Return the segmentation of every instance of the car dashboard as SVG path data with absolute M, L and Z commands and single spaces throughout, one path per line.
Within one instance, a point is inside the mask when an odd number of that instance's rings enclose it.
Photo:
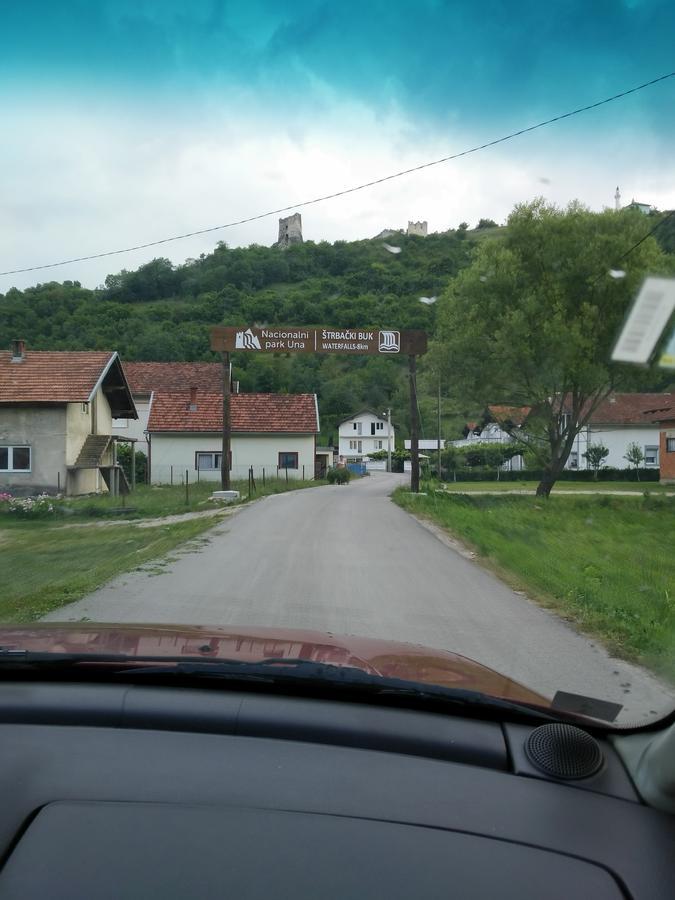
M 525 746 L 536 725 L 482 720 L 407 709 L 250 691 L 158 687 L 154 686 L 6 681 L 0 685 L 0 900 L 32 898 L 266 897 L 509 898 L 670 898 L 675 876 L 675 818 L 643 805 L 611 744 L 599 737 L 603 761 L 596 774 L 573 782 L 547 776 L 530 761 Z

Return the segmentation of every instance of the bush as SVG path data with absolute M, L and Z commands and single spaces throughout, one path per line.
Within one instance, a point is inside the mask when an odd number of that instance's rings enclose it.
M 327 473 L 327 479 L 330 484 L 345 484 L 349 482 L 351 477 L 351 472 L 345 467 L 338 468 L 330 468 Z
M 131 474 L 131 446 L 126 443 L 117 446 L 117 458 L 119 463 L 122 467 L 129 483 L 132 481 Z M 141 451 L 136 451 L 135 456 L 136 484 L 142 484 L 146 483 L 147 477 L 147 455 Z
M 0 496 L 0 511 L 8 513 L 21 518 L 41 518 L 53 515 L 55 511 L 54 499 L 44 492 L 34 497 L 21 498 L 17 498 L 7 493 L 2 493 Z

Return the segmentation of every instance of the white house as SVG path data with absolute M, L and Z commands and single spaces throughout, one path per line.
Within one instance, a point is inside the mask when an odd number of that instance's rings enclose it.
M 347 461 L 360 462 L 371 453 L 386 450 L 390 447 L 393 453 L 395 446 L 395 431 L 393 425 L 389 425 L 386 416 L 381 416 L 369 409 L 364 409 L 339 423 L 338 427 L 339 449 L 339 456 L 344 457 Z
M 634 443 L 639 446 L 645 457 L 644 467 L 658 469 L 660 432 L 659 425 L 649 414 L 654 409 L 671 403 L 675 399 L 671 393 L 614 393 L 593 412 L 588 423 L 577 436 L 566 465 L 567 469 L 587 469 L 589 465 L 583 455 L 590 444 L 602 444 L 610 451 L 603 464 L 608 467 L 622 469 L 630 466 L 625 457 L 629 445 Z M 488 407 L 482 423 L 467 423 L 464 439 L 451 442 L 453 446 L 466 447 L 478 442 L 494 442 L 509 443 L 512 439 L 502 426 L 507 420 L 516 425 L 522 425 L 530 411 L 529 407 L 522 408 L 492 405 Z M 511 461 L 513 469 L 522 467 L 522 457 L 516 457 Z
M 218 393 L 222 391 L 222 367 L 221 363 L 151 362 L 130 362 L 124 364 L 124 370 L 133 398 L 138 417 L 134 419 L 125 417 L 114 418 L 112 422 L 112 434 L 136 439 L 136 449 L 148 454 L 147 432 L 149 414 L 153 393 L 157 391 L 185 391 L 191 388 Z
M 630 466 L 625 457 L 629 444 L 636 443 L 645 456 L 644 466 L 648 468 L 659 468 L 660 426 L 649 413 L 656 408 L 669 404 L 675 399 L 671 393 L 614 393 L 593 412 L 588 425 L 578 434 L 566 468 L 588 468 L 587 462 L 582 455 L 590 444 L 603 444 L 610 452 L 603 464 L 615 468 L 626 468 Z
M 249 394 L 232 394 L 230 402 L 231 424 L 231 474 L 234 479 L 245 479 L 252 465 L 255 478 L 271 477 L 313 478 L 317 464 L 316 435 L 320 431 L 316 394 L 288 395 L 253 393 Z M 178 483 L 187 476 L 189 480 L 219 480 L 222 455 L 222 393 L 192 390 L 153 392 L 148 422 L 149 463 L 152 483 Z
M 430 439 L 420 438 L 418 441 L 418 447 L 419 451 L 437 451 L 439 442 L 436 438 Z M 404 439 L 404 446 L 407 451 L 411 449 L 411 439 Z M 441 450 L 445 449 L 446 443 L 445 439 L 441 439 L 440 444 Z

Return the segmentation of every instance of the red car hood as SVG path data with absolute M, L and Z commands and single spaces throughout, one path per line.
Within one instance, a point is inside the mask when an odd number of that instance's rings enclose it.
M 371 674 L 448 687 L 478 691 L 495 697 L 550 707 L 550 701 L 507 677 L 468 658 L 452 652 L 434 649 L 421 645 L 294 629 L 248 628 L 214 628 L 202 626 L 74 624 L 41 623 L 29 626 L 0 626 L 0 649 L 19 649 L 42 652 L 98 654 L 123 654 L 131 658 L 152 656 L 170 658 L 193 657 L 253 662 L 273 658 L 304 659 L 328 664 L 356 667 Z

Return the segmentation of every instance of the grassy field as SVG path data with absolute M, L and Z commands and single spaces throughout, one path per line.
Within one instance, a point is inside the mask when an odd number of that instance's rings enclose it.
M 188 485 L 187 497 L 184 485 L 139 485 L 134 493 L 125 497 L 113 497 L 105 494 L 69 499 L 63 502 L 63 506 L 72 514 L 69 518 L 108 517 L 114 514 L 128 519 L 163 516 L 211 509 L 214 505 L 209 499 L 212 492 L 220 487 L 219 483 L 203 482 Z M 263 487 L 261 480 L 256 482 L 256 492 L 252 494 L 251 499 L 287 491 L 315 486 L 326 483 L 319 481 L 312 481 L 276 479 L 267 481 Z M 232 482 L 232 488 L 241 491 L 241 502 L 248 502 L 248 482 Z
M 120 573 L 136 569 L 153 560 L 158 560 L 179 545 L 196 538 L 203 532 L 214 525 L 213 519 L 197 518 L 184 522 L 147 528 L 132 525 L 91 527 L 71 527 L 46 520 L 16 522 L 7 528 L 0 527 L 0 622 L 25 622 L 37 619 L 51 610 L 79 599 Z
M 438 523 L 471 546 L 504 580 L 576 623 L 583 630 L 602 638 L 613 652 L 644 663 L 673 680 L 675 673 L 675 498 L 654 496 L 643 498 L 602 496 L 590 497 L 551 497 L 547 502 L 530 496 L 472 496 L 468 493 L 432 493 L 417 497 L 402 488 L 395 492 L 394 500 L 404 508 Z
M 662 485 L 657 482 L 638 482 L 628 481 L 624 482 L 560 481 L 554 485 L 553 493 L 562 493 L 572 491 L 601 492 L 625 491 L 640 494 L 647 492 L 657 494 L 675 493 L 675 485 Z M 448 491 L 466 493 L 493 491 L 497 492 L 508 491 L 527 491 L 534 492 L 539 482 L 529 481 L 499 481 L 461 482 L 447 482 L 441 486 Z M 438 482 L 433 482 L 433 488 L 439 487 Z
M 37 619 L 54 609 L 79 599 L 120 573 L 143 567 L 151 575 L 159 572 L 168 561 L 166 554 L 180 546 L 182 551 L 191 547 L 194 540 L 209 540 L 198 536 L 215 525 L 214 518 L 200 517 L 167 524 L 158 522 L 147 528 L 128 523 L 106 524 L 104 520 L 112 517 L 112 510 L 121 508 L 121 499 L 103 495 L 63 501 L 70 514 L 55 513 L 50 517 L 28 520 L 7 512 L 0 513 L 0 622 L 24 622 Z M 214 508 L 208 498 L 215 485 L 202 483 L 190 486 L 189 503 L 185 502 L 185 488 L 180 486 L 140 486 L 134 494 L 126 498 L 127 505 L 115 519 L 153 518 Z M 258 486 L 257 497 L 313 486 L 322 483 L 278 480 Z M 242 502 L 247 502 L 247 483 L 233 485 L 242 491 Z M 82 524 L 93 518 L 100 519 L 89 526 Z

